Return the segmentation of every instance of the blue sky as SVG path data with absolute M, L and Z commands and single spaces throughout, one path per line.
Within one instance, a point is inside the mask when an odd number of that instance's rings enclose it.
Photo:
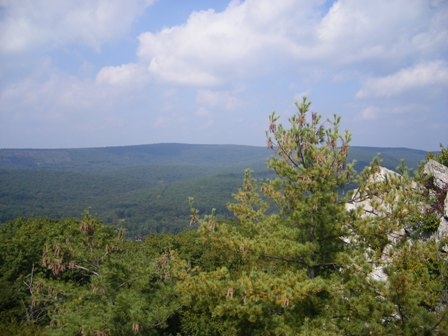
M 342 115 L 342 127 L 353 133 L 352 145 L 395 147 L 437 150 L 440 143 L 448 144 L 448 2 L 444 0 L 378 0 L 374 1 L 266 0 L 231 1 L 211 0 L 21 0 L 0 0 L 0 148 L 42 148 L 91 147 L 171 142 L 193 143 L 265 145 L 265 132 L 269 114 L 274 111 L 281 115 L 284 123 L 295 110 L 294 103 L 306 94 L 313 102 L 312 109 L 325 116 Z

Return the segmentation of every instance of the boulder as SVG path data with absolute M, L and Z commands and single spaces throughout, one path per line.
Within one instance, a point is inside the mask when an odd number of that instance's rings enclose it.
M 447 167 L 440 163 L 434 160 L 431 159 L 425 164 L 423 172 L 428 175 L 434 178 L 434 185 L 440 189 L 441 189 L 445 188 L 448 184 L 448 167 Z
M 436 240 L 439 241 L 442 239 L 447 238 L 448 238 L 448 220 L 444 217 L 442 217 L 440 221 L 440 222 L 437 233 L 436 234 Z M 444 244 L 446 245 L 441 246 L 441 250 L 445 252 L 446 253 L 448 253 L 448 244 Z
M 427 174 L 433 178 L 433 182 L 436 187 L 443 191 L 448 187 L 448 167 L 445 166 L 434 160 L 429 160 L 424 167 L 424 173 Z M 443 211 L 439 226 L 436 234 L 435 235 L 436 240 L 440 241 L 441 239 L 448 238 L 448 190 L 446 192 Z M 448 245 L 445 245 L 441 247 L 444 252 L 448 253 Z
M 448 190 L 445 197 L 444 208 L 444 215 L 441 217 L 439 226 L 436 235 L 436 239 L 439 241 L 444 238 L 448 238 Z M 442 246 L 442 250 L 447 253 L 448 253 L 448 244 L 444 244 L 446 245 Z
M 382 195 L 370 195 L 368 190 L 376 184 L 380 184 L 388 181 L 389 180 L 398 179 L 402 176 L 396 172 L 381 166 L 380 166 L 376 172 L 370 176 L 368 183 L 367 192 L 363 193 L 358 189 L 354 189 L 352 196 L 350 200 L 346 205 L 346 209 L 349 211 L 358 209 L 362 210 L 362 216 L 365 217 L 377 216 L 381 214 L 387 213 L 391 211 L 390 204 L 383 203 Z
M 380 195 L 363 195 L 358 189 L 354 189 L 351 200 L 346 205 L 346 209 L 349 211 L 358 209 L 362 210 L 361 216 L 365 217 L 376 216 L 381 213 L 390 211 L 389 206 L 383 203 Z M 384 266 L 389 263 L 393 246 L 407 237 L 409 232 L 405 228 L 388 234 L 388 243 L 382 252 L 380 264 L 373 265 L 373 269 L 369 276 L 370 279 L 378 281 L 386 281 L 388 277 L 384 270 Z M 434 186 L 440 190 L 444 191 L 448 186 L 448 168 L 434 160 L 429 160 L 424 167 L 424 173 L 433 178 Z M 437 231 L 433 237 L 438 241 L 448 238 L 448 191 L 446 191 L 443 213 L 440 220 L 440 224 Z M 369 184 L 381 183 L 394 178 L 400 178 L 399 174 L 393 171 L 380 166 L 378 171 L 370 177 Z M 448 253 L 448 243 L 440 247 L 444 252 Z M 417 191 L 421 186 L 414 182 L 411 187 Z M 377 204 L 376 209 L 372 205 L 372 201 Z M 428 239 L 429 237 L 421 237 L 416 239 Z M 355 237 L 351 237 L 346 240 L 351 241 Z
M 445 197 L 444 206 L 444 217 L 447 221 L 448 219 L 448 190 Z

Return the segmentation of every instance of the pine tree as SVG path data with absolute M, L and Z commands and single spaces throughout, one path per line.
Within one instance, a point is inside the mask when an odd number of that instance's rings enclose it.
M 43 246 L 42 266 L 47 268 L 49 272 L 34 278 L 32 290 L 32 300 L 34 305 L 45 308 L 49 321 L 49 333 L 56 335 L 127 335 L 131 334 L 162 335 L 171 327 L 168 321 L 180 307 L 174 287 L 175 282 L 186 276 L 187 264 L 181 259 L 176 251 L 167 246 L 161 250 L 153 247 L 150 240 L 141 242 L 125 241 L 123 232 L 101 223 L 87 213 L 82 220 L 69 223 L 58 236 L 54 237 Z M 164 236 L 159 236 L 159 244 L 163 244 Z
M 200 230 L 212 249 L 216 249 L 228 256 L 227 260 L 239 260 L 238 268 L 222 262 L 215 271 L 199 273 L 179 284 L 180 291 L 188 297 L 191 310 L 203 314 L 208 321 L 216 321 L 216 329 L 211 329 L 210 334 L 260 335 L 271 334 L 295 334 L 308 332 L 330 334 L 336 330 L 334 324 L 323 318 L 327 315 L 336 287 L 335 276 L 339 268 L 339 261 L 346 247 L 343 238 L 352 215 L 345 211 L 346 194 L 345 189 L 355 174 L 351 165 L 347 164 L 349 133 L 341 135 L 339 131 L 340 117 L 323 122 L 318 114 L 309 112 L 310 102 L 305 98 L 297 105 L 298 113 L 289 119 L 290 129 L 285 129 L 278 121 L 276 113 L 271 114 L 268 134 L 268 146 L 274 150 L 274 155 L 268 164 L 278 177 L 258 184 L 250 173 L 246 171 L 242 187 L 235 195 L 236 203 L 228 205 L 237 220 L 236 224 L 226 223 L 210 226 L 210 218 L 202 222 Z M 195 332 L 194 328 L 189 328 L 189 333 Z M 209 329 L 215 324 L 209 323 Z
M 235 216 L 235 222 L 218 223 L 213 213 L 200 220 L 199 230 L 204 247 L 220 254 L 210 263 L 216 267 L 198 268 L 176 286 L 186 305 L 181 324 L 185 334 L 198 335 L 412 335 L 445 335 L 448 327 L 447 304 L 447 259 L 440 247 L 447 243 L 429 237 L 439 216 L 431 211 L 431 194 L 419 180 L 413 177 L 405 167 L 398 169 L 402 174 L 384 170 L 377 158 L 359 175 L 353 169 L 353 163 L 347 162 L 351 134 L 339 132 L 340 117 L 322 122 L 318 113 L 309 113 L 310 103 L 305 97 L 297 107 L 298 112 L 289 119 L 289 128 L 284 127 L 275 113 L 270 114 L 267 141 L 274 154 L 268 165 L 276 173 L 276 178 L 260 182 L 255 180 L 249 170 L 245 172 L 242 188 L 234 195 L 236 202 L 228 206 Z

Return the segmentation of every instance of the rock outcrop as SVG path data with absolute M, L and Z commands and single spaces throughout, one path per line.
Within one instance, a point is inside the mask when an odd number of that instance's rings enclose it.
M 432 180 L 435 191 L 443 196 L 445 194 L 444 198 L 443 209 L 438 229 L 433 237 L 438 241 L 448 237 L 448 168 L 434 160 L 430 160 L 425 164 L 423 172 Z M 391 209 L 391 205 L 383 202 L 380 195 L 364 195 L 357 189 L 355 189 L 351 201 L 346 204 L 346 210 L 353 210 L 358 209 L 362 210 L 361 215 L 367 217 L 383 215 L 388 213 Z M 377 264 L 373 265 L 373 270 L 370 275 L 370 278 L 380 281 L 387 281 L 387 275 L 384 271 L 383 265 L 387 264 L 391 257 L 390 252 L 394 244 L 406 238 L 406 228 L 404 227 L 399 230 L 388 234 L 388 242 L 383 251 L 381 258 L 381 264 Z M 379 170 L 371 176 L 370 183 L 382 183 L 390 179 L 394 179 L 402 177 L 398 173 L 383 167 L 379 167 Z M 448 253 L 448 244 L 441 247 L 444 252 Z M 411 186 L 417 191 L 419 187 L 415 182 Z M 343 239 L 349 241 L 357 237 L 352 237 Z
M 442 189 L 446 188 L 448 184 L 448 167 L 445 166 L 434 160 L 431 159 L 425 164 L 423 172 L 429 176 L 433 178 L 434 184 L 437 188 Z M 445 214 L 447 214 L 448 209 L 445 209 Z
M 366 193 L 361 192 L 359 189 L 355 189 L 352 196 L 351 201 L 346 204 L 346 209 L 349 210 L 362 209 L 362 216 L 376 216 L 378 209 L 373 206 L 373 203 L 383 203 L 380 195 L 373 196 L 368 194 L 368 189 Z M 391 178 L 397 178 L 401 175 L 393 171 L 384 167 L 378 167 L 378 171 L 370 177 L 368 182 L 370 186 L 372 186 L 378 183 L 381 183 Z M 387 206 L 383 206 L 382 211 L 388 211 Z
M 424 168 L 424 173 L 428 175 L 433 181 L 434 187 L 438 189 L 437 191 L 440 195 L 440 197 L 444 197 L 443 208 L 443 212 L 441 217 L 439 226 L 435 238 L 440 241 L 442 239 L 448 236 L 448 167 L 445 166 L 434 160 L 428 160 Z M 448 245 L 441 247 L 448 254 Z

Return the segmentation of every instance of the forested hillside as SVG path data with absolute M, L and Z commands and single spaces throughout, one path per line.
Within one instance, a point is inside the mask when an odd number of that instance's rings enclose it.
M 51 218 L 79 217 L 87 208 L 105 223 L 125 226 L 128 237 L 140 237 L 150 232 L 177 232 L 185 228 L 188 218 L 188 197 L 194 197 L 196 206 L 203 213 L 215 207 L 218 216 L 222 218 L 230 214 L 226 207 L 240 183 L 245 168 L 253 169 L 255 176 L 260 178 L 274 175 L 265 165 L 271 153 L 267 148 L 246 146 L 220 145 L 156 144 L 152 145 L 117 147 L 73 149 L 0 149 L 0 224 L 21 216 L 47 216 Z M 407 165 L 414 168 L 424 159 L 426 152 L 408 149 L 358 147 L 351 147 L 348 159 L 357 161 L 355 168 L 359 170 L 366 166 L 376 154 L 381 154 L 384 166 L 394 169 L 403 158 Z
M 274 173 L 261 179 L 246 169 L 228 207 L 231 217 L 219 220 L 214 210 L 203 212 L 196 208 L 194 199 L 189 199 L 188 229 L 176 234 L 151 234 L 139 240 L 125 239 L 124 228 L 104 224 L 88 211 L 79 219 L 18 218 L 0 227 L 0 335 L 211 335 L 448 335 L 448 239 L 446 226 L 448 179 L 448 151 L 443 145 L 440 153 L 432 155 L 433 167 L 446 174 L 440 179 L 422 169 L 414 176 L 403 165 L 397 173 L 384 169 L 376 159 L 361 172 L 354 170 L 355 163 L 348 160 L 350 135 L 339 131 L 340 118 L 335 116 L 331 123 L 322 123 L 319 115 L 308 112 L 310 104 L 305 97 L 287 126 L 280 124 L 275 113 L 271 114 L 267 142 L 273 154 L 266 164 Z M 349 185 L 356 185 L 357 190 L 349 190 Z M 208 175 L 214 182 L 217 175 Z
M 212 169 L 217 168 L 229 168 L 243 167 L 265 161 L 269 154 L 266 148 L 234 145 L 202 145 L 168 143 L 161 144 L 115 147 L 68 149 L 0 149 L 0 167 L 5 168 L 54 168 L 75 171 L 106 171 L 124 167 L 132 167 L 146 165 L 182 166 L 201 167 Z

